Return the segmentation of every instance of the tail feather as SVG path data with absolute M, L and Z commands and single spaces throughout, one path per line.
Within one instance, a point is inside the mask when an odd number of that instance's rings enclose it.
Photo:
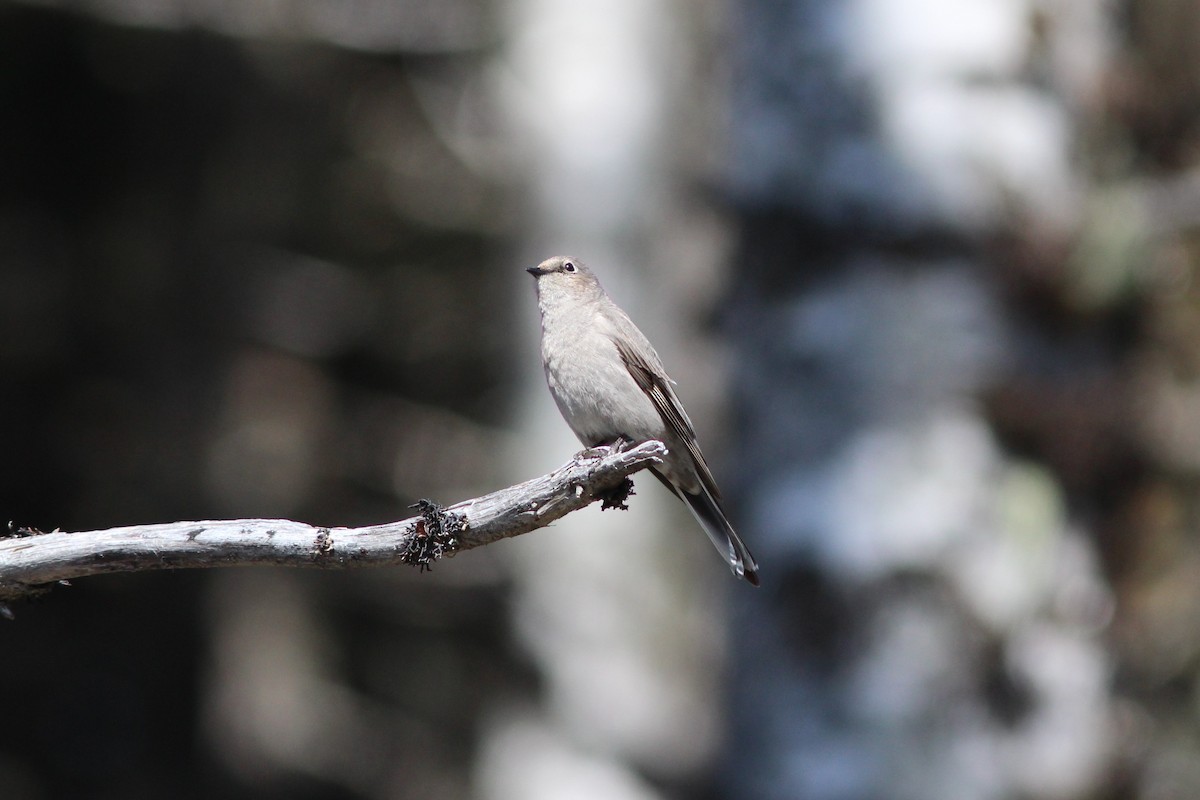
M 693 494 L 681 490 L 672 484 L 656 470 L 651 470 L 656 477 L 684 502 L 736 576 L 745 580 L 753 586 L 759 586 L 758 565 L 748 549 L 735 531 L 718 502 L 702 485 L 699 493 Z

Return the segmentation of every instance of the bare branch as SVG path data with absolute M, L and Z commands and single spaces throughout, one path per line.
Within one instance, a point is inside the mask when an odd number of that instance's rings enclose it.
M 604 448 L 583 452 L 552 473 L 445 509 L 425 504 L 423 516 L 360 528 L 325 528 L 287 520 L 254 519 L 183 522 L 131 526 L 84 532 L 37 532 L 0 539 L 0 600 L 17 598 L 53 582 L 110 572 L 266 564 L 330 568 L 429 562 L 425 541 L 442 522 L 447 524 L 438 549 L 449 555 L 538 529 L 599 499 L 609 506 L 630 474 L 661 461 L 667 450 L 661 442 L 649 441 L 622 451 Z

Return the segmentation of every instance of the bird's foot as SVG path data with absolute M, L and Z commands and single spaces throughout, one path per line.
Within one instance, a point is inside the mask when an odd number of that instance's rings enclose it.
M 610 446 L 613 454 L 621 453 L 634 447 L 635 443 L 632 439 L 623 436 L 616 439 Z
M 622 436 L 611 441 L 598 444 L 582 451 L 579 455 L 580 458 L 602 458 L 624 452 L 629 449 L 635 444 L 633 440 Z

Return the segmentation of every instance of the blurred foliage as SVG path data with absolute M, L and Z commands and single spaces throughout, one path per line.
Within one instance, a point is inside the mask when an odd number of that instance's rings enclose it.
M 186 518 L 274 516 L 343 525 L 402 518 L 418 495 L 454 501 L 513 481 L 499 466 L 512 387 L 509 303 L 496 303 L 516 281 L 493 262 L 508 246 L 517 190 L 503 176 L 503 158 L 481 159 L 495 123 L 478 87 L 488 20 L 482 4 L 443 5 L 466 26 L 459 37 L 444 19 L 419 50 L 343 48 L 314 36 L 232 37 L 217 24 L 131 27 L 84 14 L 0 4 L 0 354 L 0 509 L 17 523 L 70 530 Z M 0 631 L 0 705 L 8 722 L 0 736 L 0 797 L 464 797 L 469 780 L 470 740 L 483 703 L 530 679 L 521 659 L 508 652 L 502 575 L 487 555 L 420 578 L 402 572 L 339 575 L 159 574 L 87 580 L 28 605 Z M 381 4 L 388 26 L 354 16 L 363 38 L 430 27 L 435 14 Z M 262 6 L 209 8 L 211 24 Z M 287 699 L 307 697 L 316 716 L 296 716 Z M 108 4 L 117 17 L 137 4 Z M 340 728 L 350 707 L 357 727 Z
M 1200 26 L 1200 4 L 1131 0 L 1118 5 L 1117 45 L 1096 103 L 1079 109 L 1084 162 L 1091 186 L 1078 236 L 1070 241 L 1040 239 L 1035 222 L 1020 245 L 1004 252 L 1011 269 L 1000 275 L 1025 337 L 1017 365 L 991 399 L 992 416 L 1010 446 L 1045 460 L 1065 482 L 1074 514 L 1094 529 L 1117 596 L 1117 613 L 1111 630 L 1115 651 L 1117 697 L 1122 699 L 1121 752 L 1108 797 L 1192 797 L 1200 793 L 1200 777 L 1194 767 L 1200 732 L 1200 452 L 1200 180 L 1200 71 L 1193 53 Z

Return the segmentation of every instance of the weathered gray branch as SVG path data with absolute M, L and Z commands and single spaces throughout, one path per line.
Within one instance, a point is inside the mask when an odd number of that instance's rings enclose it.
M 101 573 L 265 564 L 330 568 L 410 563 L 415 539 L 427 535 L 421 516 L 394 522 L 357 528 L 315 526 L 288 520 L 255 519 L 181 522 L 121 527 L 98 531 L 37 533 L 0 539 L 0 600 L 21 597 L 40 585 Z M 447 555 L 533 531 L 591 503 L 618 487 L 628 475 L 660 461 L 667 451 L 661 442 L 650 441 L 620 452 L 586 451 L 550 474 L 445 509 L 463 522 Z

